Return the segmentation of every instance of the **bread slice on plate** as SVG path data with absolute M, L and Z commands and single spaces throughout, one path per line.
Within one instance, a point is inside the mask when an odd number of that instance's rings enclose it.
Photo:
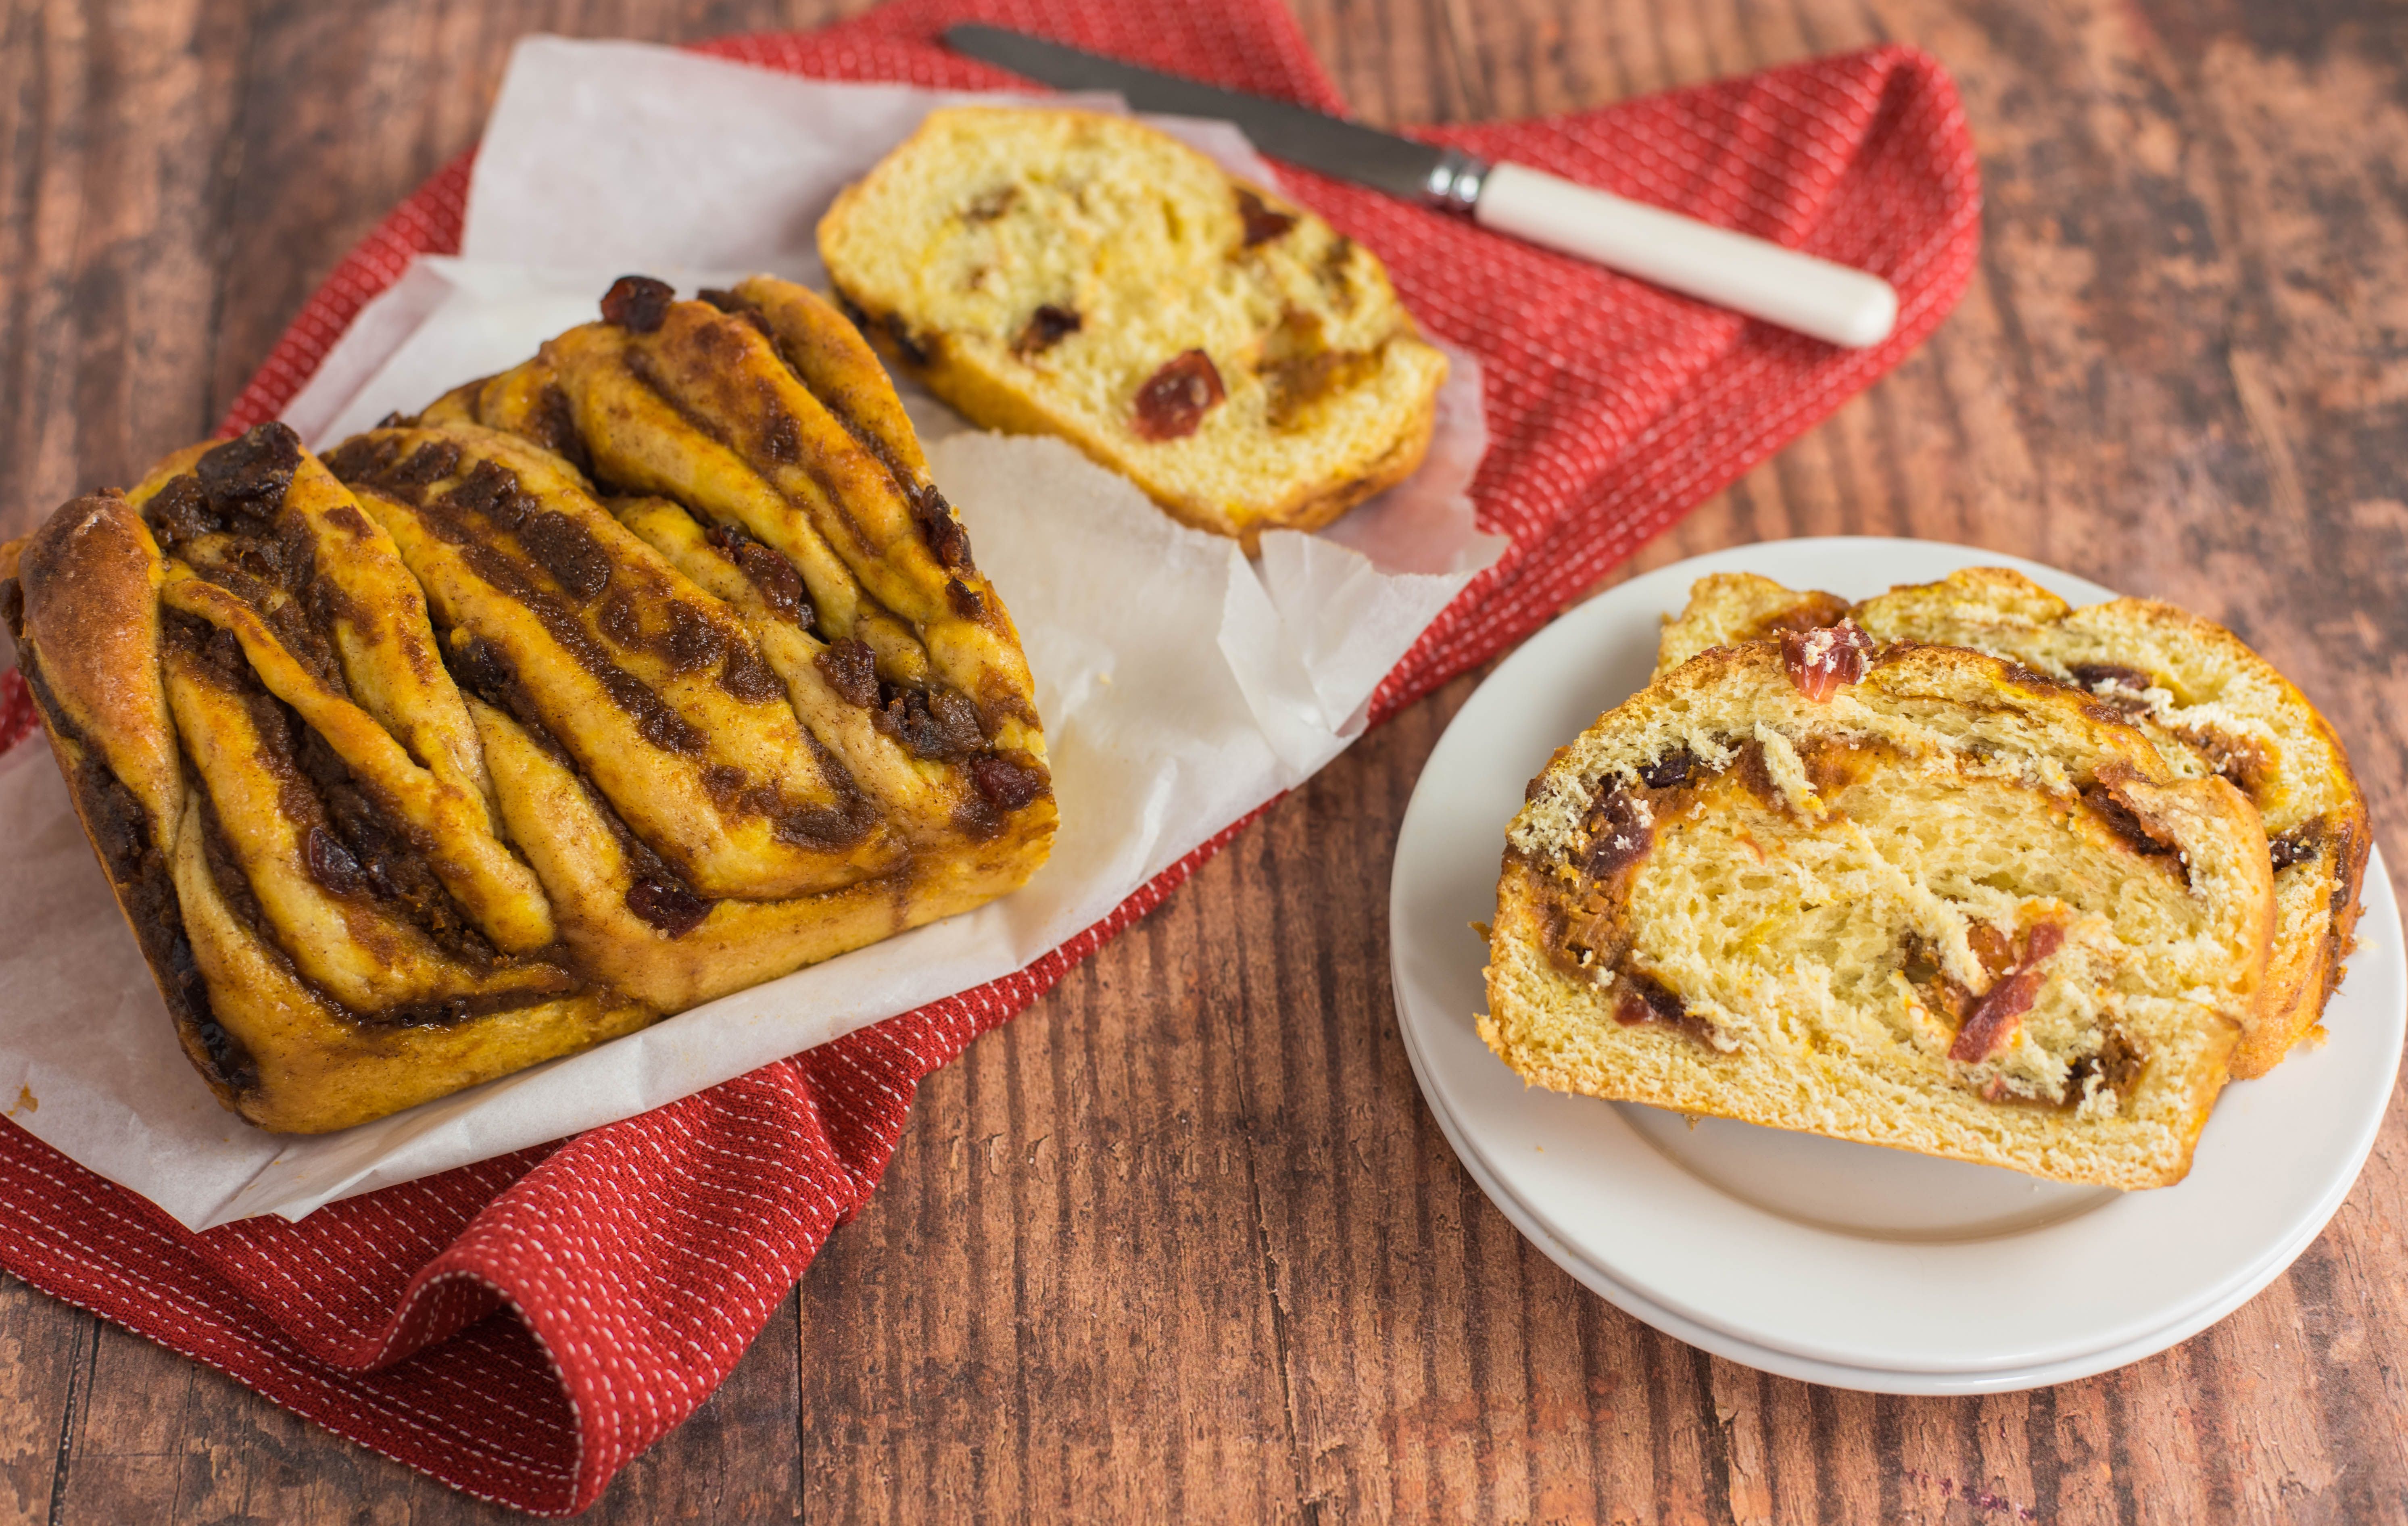
M 1416 469 L 1427 449 L 1446 359 L 1420 337 L 1376 256 L 1299 207 L 1228 175 L 1209 158 L 1158 131 L 1125 118 L 1061 108 L 962 107 L 942 110 L 838 200 L 818 227 L 819 245 L 833 285 L 888 358 L 978 424 L 1009 432 L 1054 434 L 1133 481 L 1176 519 L 1254 545 L 1265 528 L 1314 529 Z
M 1904 586 L 1853 606 L 1830 593 L 1795 591 L 1752 574 L 1722 574 L 1699 580 L 1684 613 L 1666 627 L 1659 650 L 1659 674 L 1711 647 L 1730 645 L 1849 617 L 1875 639 L 1947 644 L 2000 655 L 2083 692 L 2143 732 L 2178 777 L 2226 777 L 2249 797 L 2263 820 L 2273 876 L 2277 929 L 2268 978 L 2231 1062 L 2236 1077 L 2263 1076 L 2315 1028 L 2350 949 L 2372 836 L 2366 806 L 2337 735 L 2299 689 L 2224 627 L 2169 604 L 2129 597 L 2077 609 L 2014 570 L 1975 567 L 1931 584 Z
M 1535 779 L 1507 837 L 1480 1034 L 1532 1084 L 2014 1168 L 2067 1182 L 2140 1189 L 2181 1180 L 2263 978 L 2273 925 L 2272 874 L 2256 809 L 2228 779 L 2180 777 L 2115 709 L 1999 659 L 1948 647 L 1874 643 L 1845 624 L 1702 653 L 1599 719 Z

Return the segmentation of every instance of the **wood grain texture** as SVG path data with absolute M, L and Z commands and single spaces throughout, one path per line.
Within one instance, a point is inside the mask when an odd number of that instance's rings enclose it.
M 924 1089 L 906 1144 L 868 1209 L 838 1234 L 717 1396 L 616 1482 L 591 1520 L 1024 1519 L 2098 1522 L 2408 1519 L 2408 1280 L 2401 1277 L 2408 1126 L 2396 1114 L 2349 1203 L 2286 1277 L 2211 1332 L 2123 1372 L 2033 1393 L 1953 1401 L 1874 1397 L 1774 1379 L 1664 1338 L 1582 1291 L 1519 1238 L 1456 1165 L 1415 1091 L 1390 1015 L 1384 906 L 1392 839 L 1420 763 L 1473 683 L 1463 678 L 1397 718 L 1268 814 L 1159 910 Z M 1299 0 L 1312 44 L 1366 117 L 1402 122 L 1574 109 L 1889 37 L 1917 41 L 1949 64 L 1963 89 L 1988 187 L 1984 263 L 1963 307 L 1903 368 L 1641 551 L 1629 572 L 1760 537 L 1840 532 L 1914 534 L 2026 554 L 2224 620 L 2297 677 L 2335 720 L 2391 843 L 2408 809 L 2408 9 L 2351 0 Z M 529 30 L 671 39 L 826 20 L 820 4 L 580 0 L 6 0 L 0 7 L 0 535 L 208 429 L 311 287 L 394 200 L 474 137 L 513 38 Z M 11 1283 L 0 1283 L 0 1521 L 473 1522 L 505 1516 L 317 1431 L 221 1376 Z

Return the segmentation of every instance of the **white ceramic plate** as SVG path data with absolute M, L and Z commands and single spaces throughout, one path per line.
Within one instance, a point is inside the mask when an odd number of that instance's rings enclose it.
M 2181 1186 L 2128 1194 L 2046 1183 L 2008 1172 L 1721 1120 L 1689 1125 L 1676 1114 L 1527 1089 L 1477 1038 L 1484 948 L 1467 924 L 1491 918 L 1503 830 L 1548 754 L 1647 680 L 1662 616 L 1680 608 L 1695 578 L 1741 569 L 1856 598 L 1970 565 L 2012 565 L 2078 604 L 2114 596 L 2110 591 L 2032 563 L 1965 548 L 1899 539 L 1834 537 L 1762 544 L 1698 557 L 1614 588 L 1543 630 L 1491 676 L 1457 716 L 1426 764 L 1401 829 L 1392 878 L 1392 960 L 1399 1023 L 1426 1098 L 1482 1190 L 1555 1262 L 1619 1307 L 1697 1346 L 1766 1370 L 1840 1386 L 1899 1392 L 1996 1391 L 2062 1381 L 2139 1360 L 2207 1327 L 2272 1280 L 2316 1235 L 2343 1201 L 2371 1148 L 2393 1087 L 2408 1005 L 2400 918 L 2380 854 L 2369 864 L 2358 952 L 2325 1017 L 2330 1041 L 2292 1057 L 2268 1077 L 2228 1087 Z

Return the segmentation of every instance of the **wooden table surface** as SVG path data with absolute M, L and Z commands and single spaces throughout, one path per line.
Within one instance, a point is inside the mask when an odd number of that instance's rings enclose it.
M 1041 1003 L 926 1085 L 885 1185 L 829 1246 L 716 1396 L 615 1482 L 595 1520 L 1043 1519 L 1905 1521 L 2377 1520 L 2408 1515 L 2408 1287 L 2400 1207 L 2408 1128 L 2396 1109 L 2357 1191 L 2290 1272 L 2222 1324 L 2163 1355 L 2090 1381 L 1977 1400 L 1877 1397 L 1762 1376 L 1659 1335 L 1577 1286 L 1520 1238 L 1459 1168 L 1417 1094 L 1391 1019 L 1384 911 L 1392 840 L 1420 764 L 1474 680 L 1461 678 L 1367 737 Z M 1630 571 L 1756 538 L 1839 532 L 1920 535 L 2030 556 L 2226 620 L 2304 685 L 2338 726 L 2395 849 L 2408 777 L 2408 7 L 2360 0 L 1299 0 L 1312 43 L 1364 116 L 1403 123 L 1582 107 L 1891 37 L 1921 43 L 1955 70 L 1981 151 L 1987 200 L 1983 260 L 1961 307 L 1901 369 L 1639 554 Z M 208 430 L 312 287 L 387 207 L 477 135 L 512 39 L 531 30 L 673 39 L 819 21 L 823 7 L 760 0 L 121 0 L 85 5 L 7 0 L 0 70 L 0 535 Z M 307 1425 L 221 1376 L 0 1279 L 0 1519 L 54 1522 L 455 1522 L 506 1516 Z

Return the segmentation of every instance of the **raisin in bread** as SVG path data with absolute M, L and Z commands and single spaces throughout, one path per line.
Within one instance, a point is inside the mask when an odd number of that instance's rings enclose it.
M 830 281 L 886 353 L 977 424 L 1010 432 L 1055 434 L 1133 481 L 1182 521 L 1254 543 L 1264 528 L 1312 529 L 1414 471 L 1427 449 L 1445 358 L 1421 339 L 1376 256 L 1301 208 L 1228 174 L 1176 139 L 1125 118 L 1064 109 L 967 107 L 941 110 L 836 202 L 818 228 Z
M 1032 690 L 1011 622 L 924 470 L 882 370 L 842 318 L 796 287 L 761 280 L 733 314 L 631 278 L 605 298 L 603 318 L 548 343 L 540 359 L 314 456 L 280 423 L 169 456 L 136 490 L 72 501 L 25 543 L 0 603 L 77 807 L 196 1067 L 224 1103 L 266 1130 L 317 1133 L 363 1121 L 630 1031 L 664 1015 L 983 902 L 1018 886 L 1046 855 L 1056 818 Z
M 2264 975 L 2272 923 L 2271 876 L 2257 812 L 2228 780 L 2179 777 L 2138 731 L 2082 695 L 1973 651 L 1899 643 L 1883 649 L 1846 625 L 1708 651 L 1599 719 L 1547 765 L 1508 833 L 1480 1033 L 1530 1083 L 2002 1166 L 2065 1181 L 2138 1189 L 2181 1179 Z
M 2338 737 L 2297 687 L 2224 627 L 2169 604 L 2126 598 L 2077 609 L 2012 570 L 1976 568 L 1928 585 L 1902 586 L 1852 607 L 1830 593 L 1794 591 L 1755 575 L 1715 575 L 1695 585 L 1687 607 L 1662 634 L 1659 673 L 1700 650 L 1834 620 L 1846 614 L 1874 638 L 1954 645 L 2000 655 L 2086 693 L 2146 734 L 2178 776 L 2223 776 L 2247 794 L 2263 819 L 2274 878 L 2277 931 L 2268 980 L 2231 1063 L 2237 1077 L 2264 1075 L 2316 1026 L 2349 951 L 2372 837 L 2367 809 Z

